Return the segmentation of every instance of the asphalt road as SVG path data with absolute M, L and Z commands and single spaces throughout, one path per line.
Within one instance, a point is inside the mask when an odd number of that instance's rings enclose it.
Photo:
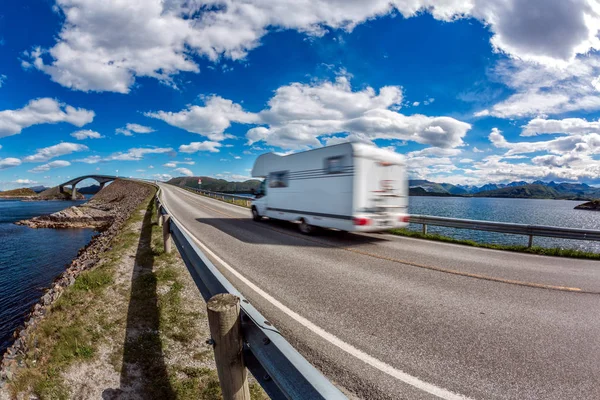
M 494 399 L 600 399 L 600 262 L 512 253 L 378 234 L 344 234 L 329 231 L 309 238 L 299 234 L 294 224 L 273 221 L 253 222 L 248 210 L 197 195 L 163 183 L 163 202 L 188 231 L 228 265 L 212 260 L 223 273 L 286 337 L 303 355 L 346 393 L 364 399 L 405 399 L 453 398 Z M 232 267 L 249 281 L 309 322 L 293 318 L 230 272 Z

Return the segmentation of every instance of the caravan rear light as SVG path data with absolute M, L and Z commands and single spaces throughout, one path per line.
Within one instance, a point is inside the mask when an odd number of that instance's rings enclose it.
M 354 217 L 353 220 L 354 225 L 361 226 L 371 225 L 371 221 L 369 218 L 359 217 Z
M 410 221 L 410 216 L 406 215 L 399 217 L 399 221 L 405 223 L 409 223 Z

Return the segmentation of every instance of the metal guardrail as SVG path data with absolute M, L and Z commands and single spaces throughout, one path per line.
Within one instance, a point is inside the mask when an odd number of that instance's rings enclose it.
M 548 237 L 566 239 L 600 241 L 600 230 L 593 230 L 547 226 L 485 221 L 418 215 L 410 215 L 410 223 L 423 224 L 423 233 L 427 234 L 427 226 L 430 225 L 462 229 L 476 230 L 529 236 L 529 247 L 533 246 L 533 237 Z
M 245 201 L 247 206 L 249 206 L 251 201 L 255 199 L 253 196 L 246 196 L 217 192 L 194 188 L 187 186 L 181 187 L 188 190 L 189 190 L 206 195 L 206 196 L 227 201 L 231 200 L 232 201 L 238 200 L 239 201 Z
M 268 395 L 273 399 L 346 399 L 345 395 L 328 380 L 287 342 L 276 328 L 258 311 L 247 300 L 225 277 L 196 245 L 191 237 L 186 233 L 181 224 L 161 201 L 159 191 L 156 197 L 160 211 L 169 216 L 169 228 L 174 242 L 199 290 L 206 301 L 218 294 L 229 293 L 239 297 L 242 314 L 242 330 L 244 338 L 244 359 L 247 367 Z
M 524 235 L 529 237 L 528 247 L 533 246 L 533 237 L 548 237 L 564 239 L 596 241 L 600 241 L 600 230 L 594 230 L 537 225 L 533 225 L 488 221 L 462 219 L 422 215 L 410 215 L 410 223 L 419 224 L 423 224 L 422 233 L 427 234 L 427 225 L 438 226 L 461 229 L 476 230 L 508 234 Z M 251 197 L 241 196 L 186 187 L 188 189 L 217 199 L 228 200 L 241 200 L 250 202 L 253 198 Z

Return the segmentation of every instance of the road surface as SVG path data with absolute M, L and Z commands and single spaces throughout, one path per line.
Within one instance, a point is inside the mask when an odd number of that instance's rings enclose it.
M 327 232 L 309 238 L 299 234 L 294 224 L 273 221 L 253 222 L 249 210 L 197 195 L 173 186 L 161 184 L 163 202 L 206 251 L 213 262 L 238 290 L 282 332 L 289 342 L 333 382 L 352 397 L 371 399 L 426 399 L 437 398 L 508 399 L 600 399 L 600 262 L 512 253 L 380 234 L 347 234 Z

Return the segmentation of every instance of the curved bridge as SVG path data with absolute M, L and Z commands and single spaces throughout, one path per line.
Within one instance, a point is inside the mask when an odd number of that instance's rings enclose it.
M 77 192 L 76 189 L 76 185 L 80 182 L 86 179 L 93 179 L 97 181 L 100 185 L 100 191 L 108 181 L 110 182 L 118 178 L 116 176 L 100 175 L 88 175 L 84 176 L 78 177 L 59 185 L 59 189 L 61 193 L 64 193 L 65 186 L 72 186 L 72 191 L 71 195 L 73 200 L 75 200 Z

